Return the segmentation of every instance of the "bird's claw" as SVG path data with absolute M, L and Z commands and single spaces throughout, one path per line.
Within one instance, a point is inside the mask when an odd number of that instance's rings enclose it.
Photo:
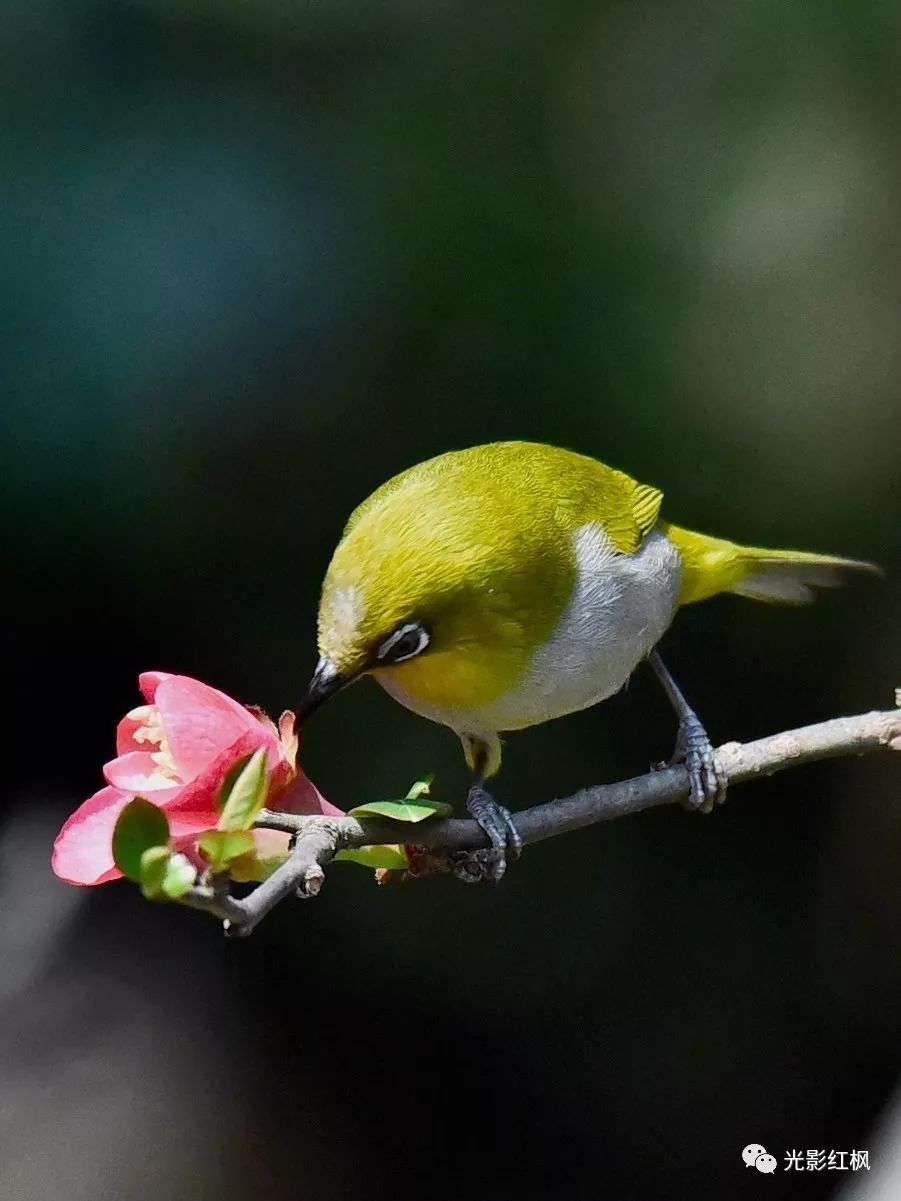
M 713 746 L 701 722 L 694 716 L 680 723 L 674 754 L 668 766 L 683 764 L 689 774 L 690 789 L 684 805 L 692 811 L 709 814 L 715 806 L 725 801 L 728 779 L 724 770 L 717 760 Z
M 522 849 L 522 841 L 509 810 L 496 802 L 482 787 L 475 785 L 470 789 L 467 799 L 467 810 L 490 840 L 490 848 L 464 852 L 453 858 L 453 874 L 459 879 L 469 883 L 489 882 L 496 883 L 502 879 L 508 863 L 518 859 Z

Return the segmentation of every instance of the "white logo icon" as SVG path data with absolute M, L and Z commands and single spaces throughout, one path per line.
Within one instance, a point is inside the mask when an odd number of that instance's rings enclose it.
M 777 1162 L 774 1156 L 767 1153 L 765 1148 L 759 1144 L 750 1144 L 742 1150 L 742 1158 L 747 1167 L 755 1166 L 761 1173 L 771 1173 L 775 1171 Z

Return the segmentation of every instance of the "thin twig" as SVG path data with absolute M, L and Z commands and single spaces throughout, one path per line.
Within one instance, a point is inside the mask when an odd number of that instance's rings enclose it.
M 256 825 L 291 833 L 296 841 L 290 856 L 273 874 L 246 897 L 239 899 L 197 886 L 184 899 L 184 903 L 214 914 L 225 922 L 227 933 L 247 935 L 270 910 L 293 892 L 306 897 L 316 895 L 324 882 L 324 866 L 339 849 L 369 845 L 408 843 L 443 852 L 478 850 L 487 846 L 487 838 L 474 821 L 455 819 L 432 820 L 419 824 L 367 818 L 306 816 L 263 810 Z M 861 754 L 880 748 L 901 751 L 901 708 L 830 720 L 744 744 L 731 741 L 715 752 L 732 785 L 821 759 Z M 689 790 L 687 769 L 677 765 L 620 782 L 589 787 L 574 794 L 516 813 L 516 823 L 524 843 L 532 843 L 659 805 L 685 800 Z
M 207 886 L 195 886 L 180 901 L 190 907 L 206 911 L 223 920 L 226 933 L 233 936 L 245 936 L 251 933 L 260 920 L 278 904 L 292 894 L 302 898 L 317 896 L 325 879 L 323 867 L 334 855 L 344 836 L 339 824 L 345 820 L 319 817 L 314 823 L 308 820 L 305 828 L 295 831 L 295 842 L 289 857 L 245 898 L 237 899 Z

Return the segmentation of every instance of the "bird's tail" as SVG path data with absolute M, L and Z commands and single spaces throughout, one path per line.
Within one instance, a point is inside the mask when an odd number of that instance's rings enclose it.
M 683 571 L 680 605 L 704 599 L 719 593 L 728 592 L 769 603 L 804 604 L 813 600 L 815 587 L 839 587 L 857 573 L 883 574 L 878 566 L 868 562 L 812 553 L 742 546 L 661 522 L 659 527 L 672 541 L 680 553 Z

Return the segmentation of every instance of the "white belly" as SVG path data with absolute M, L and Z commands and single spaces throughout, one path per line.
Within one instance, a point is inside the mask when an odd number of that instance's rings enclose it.
M 476 710 L 431 707 L 409 697 L 387 680 L 382 682 L 399 701 L 415 711 L 463 734 L 490 736 L 500 731 L 518 729 L 586 708 L 618 692 L 634 669 L 660 639 L 674 616 L 680 589 L 681 560 L 671 541 L 659 531 L 653 532 L 634 556 L 616 553 L 602 528 L 590 522 L 574 534 L 577 574 L 573 596 L 550 638 L 537 649 L 520 683 L 488 705 Z

